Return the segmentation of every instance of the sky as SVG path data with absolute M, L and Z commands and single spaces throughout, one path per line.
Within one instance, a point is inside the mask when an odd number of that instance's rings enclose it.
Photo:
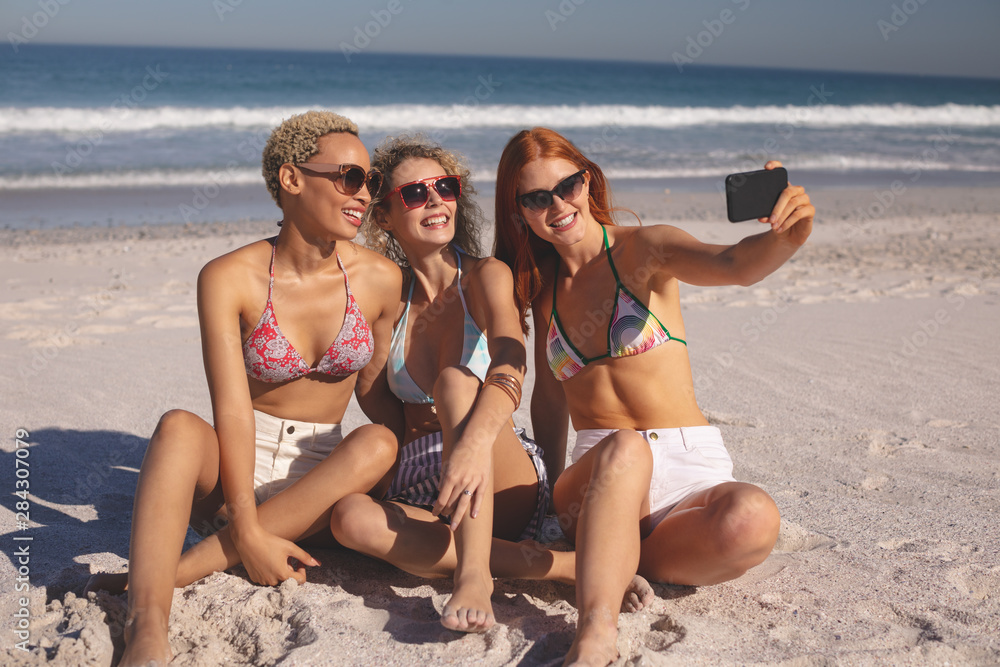
M 280 49 L 517 56 L 666 62 L 1000 78 L 1000 2 L 994 0 L 631 0 L 367 0 L 348 3 L 325 0 L 286 0 L 280 3 L 251 0 L 4 0 L 0 9 L 0 33 L 11 50 L 26 42 L 41 43 Z

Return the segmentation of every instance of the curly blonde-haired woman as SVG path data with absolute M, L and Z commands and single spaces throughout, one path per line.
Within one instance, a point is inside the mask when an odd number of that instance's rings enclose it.
M 167 628 L 173 589 L 242 562 L 253 582 L 272 585 L 289 578 L 305 581 L 304 567 L 319 563 L 294 541 L 327 536 L 332 505 L 349 493 L 383 492 L 397 453 L 396 437 L 386 426 L 365 425 L 344 436 L 339 426 L 353 391 L 361 395 L 370 389 L 386 356 L 400 283 L 398 268 L 384 257 L 352 243 L 379 176 L 369 170 L 369 158 L 353 122 L 336 114 L 313 111 L 288 119 L 273 131 L 263 153 L 263 172 L 267 187 L 284 215 L 279 233 L 214 259 L 203 268 L 198 279 L 198 306 L 204 359 L 215 423 L 211 424 L 191 412 L 175 409 L 162 416 L 146 451 L 135 494 L 127 585 L 129 597 L 124 665 L 165 664 L 170 658 Z M 198 532 L 210 535 L 181 556 L 181 551 L 188 522 Z M 104 575 L 91 582 L 89 588 L 122 588 L 124 575 Z
M 387 180 L 371 206 L 363 230 L 369 245 L 396 261 L 405 272 L 388 361 L 378 381 L 381 392 L 370 391 L 362 405 L 369 414 L 394 413 L 402 402 L 404 419 L 400 432 L 403 445 L 399 467 L 385 501 L 358 494 L 344 498 L 335 508 L 330 526 L 338 542 L 422 577 L 454 577 L 455 588 L 442 613 L 442 625 L 459 631 L 484 631 L 495 623 L 491 605 L 492 577 L 574 581 L 575 553 L 547 551 L 535 543 L 548 503 L 547 476 L 540 448 L 512 423 L 511 416 L 519 403 L 526 353 L 514 302 L 510 270 L 496 259 L 479 257 L 483 214 L 475 200 L 470 175 L 457 155 L 420 138 L 404 137 L 387 140 L 375 150 L 373 162 Z M 654 595 L 646 582 L 637 576 L 624 595 L 625 610 L 641 609 Z
M 404 417 L 399 433 L 403 444 L 399 467 L 385 502 L 361 495 L 347 496 L 334 511 L 331 527 L 338 542 L 425 577 L 454 575 L 455 588 L 441 615 L 443 626 L 461 631 L 482 631 L 495 624 L 490 599 L 493 589 L 490 561 L 493 534 L 510 540 L 535 537 L 549 499 L 540 449 L 512 428 L 511 415 L 517 406 L 525 365 L 525 350 L 513 303 L 510 270 L 497 260 L 480 258 L 479 236 L 483 216 L 473 197 L 469 174 L 453 154 L 425 142 L 405 137 L 388 141 L 377 148 L 372 161 L 387 179 L 376 196 L 363 229 L 369 244 L 405 268 L 402 289 L 396 293 L 396 322 L 384 377 L 381 402 L 361 405 L 370 413 L 398 410 L 401 401 Z M 503 512 L 494 515 L 494 496 L 503 497 Z

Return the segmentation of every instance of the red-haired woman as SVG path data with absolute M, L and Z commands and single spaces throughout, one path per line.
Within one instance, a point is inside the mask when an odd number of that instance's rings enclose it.
M 731 246 L 705 244 L 673 226 L 623 227 L 615 225 L 606 178 L 600 168 L 561 135 L 544 127 L 520 132 L 508 142 L 499 163 L 496 192 L 496 255 L 511 267 L 524 331 L 530 306 L 535 328 L 536 378 L 531 399 L 534 437 L 545 444 L 550 475 L 557 478 L 552 495 L 565 534 L 576 543 L 579 620 L 576 637 L 565 663 L 608 664 L 616 658 L 618 604 L 633 574 L 672 584 L 707 585 L 736 578 L 766 558 L 776 542 L 779 526 L 778 507 L 763 489 L 733 479 L 732 464 L 717 428 L 709 425 L 696 403 L 679 302 L 679 282 L 701 285 L 753 284 L 783 265 L 809 237 L 815 210 L 802 187 L 787 186 L 765 223 L 770 229 Z M 568 416 L 578 432 L 570 466 L 563 471 Z M 765 169 L 781 166 L 772 160 Z

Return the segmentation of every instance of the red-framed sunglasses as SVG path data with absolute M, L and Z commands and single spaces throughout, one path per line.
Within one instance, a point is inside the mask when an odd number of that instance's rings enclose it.
M 362 187 L 366 186 L 370 195 L 375 196 L 380 188 L 383 179 L 381 173 L 374 169 L 367 172 L 360 166 L 348 163 L 341 164 L 305 163 L 294 165 L 303 171 L 315 175 L 325 177 L 333 181 L 339 191 L 348 196 L 352 196 L 358 193 Z
M 400 185 L 390 192 L 385 198 L 389 200 L 397 191 L 405 208 L 409 210 L 421 207 L 428 203 L 430 196 L 430 187 L 433 187 L 443 201 L 456 201 L 461 195 L 461 177 L 453 174 L 423 179 Z

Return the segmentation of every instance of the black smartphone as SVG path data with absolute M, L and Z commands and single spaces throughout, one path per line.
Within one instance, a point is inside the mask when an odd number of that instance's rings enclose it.
M 763 170 L 731 174 L 725 178 L 725 187 L 727 202 L 727 213 L 729 221 L 734 223 L 743 221 L 769 217 L 781 193 L 788 186 L 787 171 L 781 167 L 771 170 Z

